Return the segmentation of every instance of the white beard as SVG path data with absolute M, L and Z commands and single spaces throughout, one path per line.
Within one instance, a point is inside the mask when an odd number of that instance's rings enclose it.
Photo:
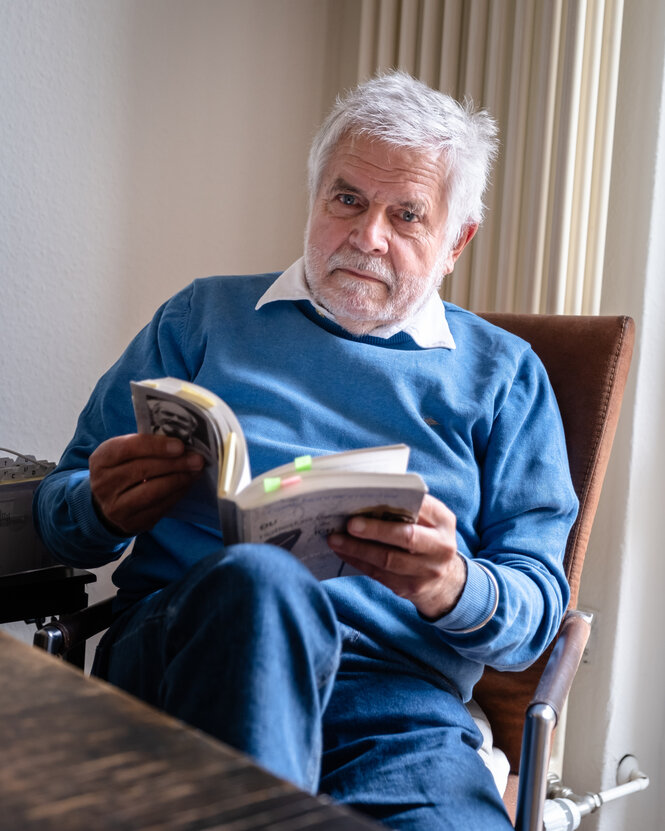
M 406 321 L 422 308 L 432 294 L 438 290 L 444 277 L 443 266 L 448 252 L 444 249 L 429 274 L 423 275 L 396 273 L 383 258 L 373 257 L 347 247 L 334 252 L 327 261 L 319 249 L 310 245 L 306 238 L 305 253 L 305 276 L 310 290 L 315 300 L 332 314 L 346 328 L 356 334 L 365 334 L 381 325 Z M 349 268 L 374 275 L 383 285 L 345 275 L 336 269 Z

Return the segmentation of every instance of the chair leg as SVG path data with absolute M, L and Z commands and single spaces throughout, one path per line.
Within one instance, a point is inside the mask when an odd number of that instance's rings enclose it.
M 45 651 L 50 654 L 61 656 L 64 652 L 64 635 L 60 628 L 54 623 L 49 623 L 41 626 L 35 633 L 33 639 L 33 645 Z
M 85 665 L 85 640 L 75 645 L 67 651 L 63 632 L 56 622 L 52 622 L 44 625 L 36 632 L 33 638 L 33 645 L 45 651 L 50 654 L 62 657 L 65 661 L 74 665 L 83 670 Z
M 549 704 L 535 703 L 528 707 L 524 728 L 520 766 L 515 829 L 519 831 L 542 831 L 544 806 L 547 792 L 547 776 L 552 736 L 557 720 L 555 710 Z
M 77 667 L 83 671 L 85 667 L 86 646 L 85 642 L 83 642 L 73 647 L 63 655 L 63 659 L 67 662 Z

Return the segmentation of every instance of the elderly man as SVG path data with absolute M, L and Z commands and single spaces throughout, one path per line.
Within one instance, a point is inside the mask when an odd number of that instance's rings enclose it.
M 486 664 L 505 669 L 524 667 L 542 652 L 557 629 L 569 595 L 560 560 L 576 509 L 557 407 L 544 370 L 526 343 L 439 299 L 436 289 L 474 235 L 482 218 L 482 197 L 496 143 L 492 120 L 398 72 L 367 81 L 336 104 L 315 140 L 310 155 L 310 209 L 303 259 L 281 274 L 198 280 L 162 306 L 96 388 L 57 470 L 40 487 L 36 509 L 41 532 L 55 554 L 67 563 L 91 567 L 119 558 L 133 537 L 134 549 L 116 570 L 118 617 L 97 651 L 95 673 L 252 755 L 261 765 L 309 790 L 325 792 L 397 829 L 498 829 L 511 827 L 497 790 L 477 751 L 481 738 L 464 705 Z M 128 381 L 165 375 L 195 381 L 225 398 L 241 420 L 255 474 L 300 456 L 403 441 L 411 445 L 411 464 L 430 488 L 415 524 L 356 518 L 328 541 L 333 551 L 363 574 L 317 582 L 299 562 L 280 548 L 248 544 L 225 547 L 218 531 L 167 517 L 170 509 L 200 472 L 202 459 L 171 437 L 135 434 Z

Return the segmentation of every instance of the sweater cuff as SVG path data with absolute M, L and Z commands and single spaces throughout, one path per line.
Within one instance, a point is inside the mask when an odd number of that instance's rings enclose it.
M 100 519 L 94 507 L 89 478 L 87 474 L 70 488 L 69 501 L 71 516 L 74 522 L 79 528 L 85 538 L 90 539 L 95 547 L 116 547 L 120 544 L 126 544 L 131 538 L 113 533 Z
M 463 592 L 454 608 L 447 614 L 436 620 L 431 624 L 438 628 L 454 634 L 466 634 L 480 629 L 490 621 L 497 610 L 499 599 L 499 589 L 496 579 L 489 569 L 472 559 L 465 557 L 467 568 L 467 579 Z

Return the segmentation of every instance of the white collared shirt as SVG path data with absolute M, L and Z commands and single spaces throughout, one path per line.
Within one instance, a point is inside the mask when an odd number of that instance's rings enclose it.
M 421 348 L 442 348 L 455 349 L 455 343 L 447 323 L 444 306 L 437 293 L 433 292 L 423 305 L 409 318 L 403 322 L 382 325 L 369 332 L 374 337 L 387 339 L 399 332 L 407 333 Z M 335 321 L 334 315 L 317 303 L 312 296 L 305 279 L 304 258 L 300 258 L 281 274 L 262 296 L 256 305 L 256 310 L 268 303 L 280 300 L 308 300 L 320 314 L 331 320 Z

